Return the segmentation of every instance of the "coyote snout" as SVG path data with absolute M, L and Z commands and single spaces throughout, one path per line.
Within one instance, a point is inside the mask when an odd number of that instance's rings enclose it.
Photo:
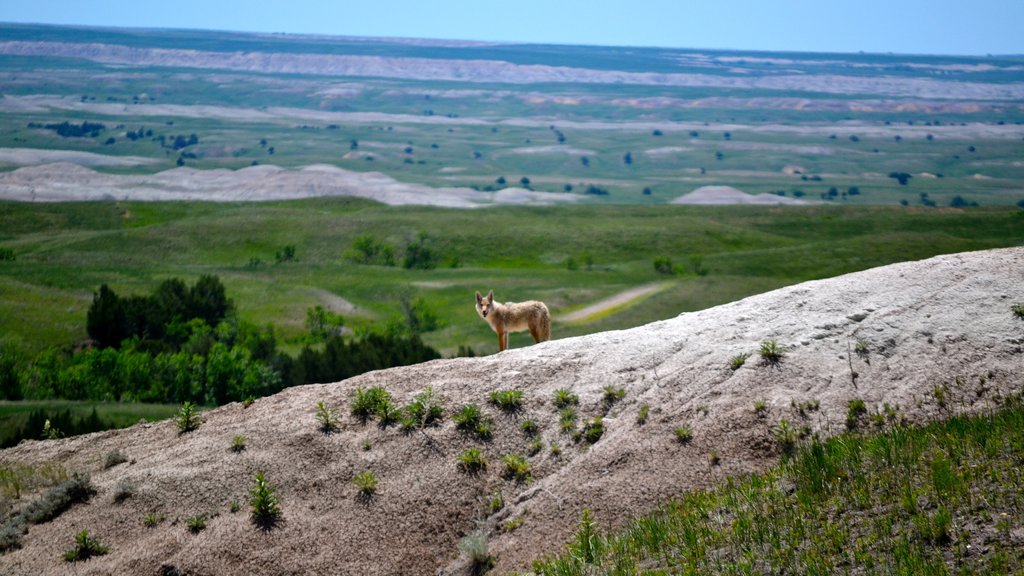
M 476 291 L 476 309 L 481 318 L 487 321 L 498 336 L 499 344 L 499 352 L 508 349 L 508 336 L 510 332 L 529 330 L 535 341 L 539 343 L 550 339 L 550 315 L 548 309 L 544 303 L 539 301 L 530 301 L 519 303 L 502 303 L 494 301 L 493 290 L 485 297 Z

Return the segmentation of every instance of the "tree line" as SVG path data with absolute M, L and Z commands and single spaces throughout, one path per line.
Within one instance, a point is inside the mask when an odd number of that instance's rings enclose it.
M 240 319 L 220 280 L 215 276 L 203 276 L 191 287 L 179 279 L 164 280 L 151 295 L 121 297 L 105 284 L 94 295 L 86 321 L 91 344 L 76 352 L 52 347 L 28 362 L 18 363 L 9 350 L 0 348 L 0 397 L 11 400 L 59 398 L 77 400 L 177 403 L 188 401 L 212 406 L 273 394 L 291 385 L 342 380 L 369 371 L 441 358 L 437 351 L 424 343 L 415 332 L 397 330 L 348 338 L 336 333 L 324 336 L 322 347 L 304 346 L 296 359 L 278 349 L 275 329 L 269 325 L 260 327 Z

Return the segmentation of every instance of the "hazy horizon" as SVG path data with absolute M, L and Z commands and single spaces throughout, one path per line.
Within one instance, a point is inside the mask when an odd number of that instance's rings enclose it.
M 823 5 L 805 0 L 788 1 L 783 7 L 747 0 L 679 3 L 668 0 L 639 0 L 627 14 L 616 6 L 594 5 L 576 0 L 554 3 L 533 0 L 485 8 L 458 0 L 440 0 L 430 3 L 396 0 L 371 5 L 295 0 L 282 10 L 279 3 L 245 4 L 235 1 L 212 3 L 184 0 L 173 5 L 140 5 L 122 0 L 103 0 L 85 5 L 64 0 L 39 0 L 32 3 L 0 5 L 0 22 L 18 24 L 153 29 L 172 29 L 324 36 L 339 36 L 483 42 L 779 52 L 854 53 L 967 56 L 1024 56 L 1024 39 L 1015 24 L 1024 20 L 1024 3 L 1005 0 L 982 0 L 971 4 L 912 0 L 895 4 L 881 0 L 839 1 Z

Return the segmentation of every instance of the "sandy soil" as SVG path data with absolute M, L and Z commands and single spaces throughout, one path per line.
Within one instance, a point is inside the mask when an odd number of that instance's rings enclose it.
M 61 556 L 83 528 L 111 547 L 109 554 L 73 567 L 76 574 L 467 574 L 457 549 L 458 539 L 478 527 L 488 532 L 498 574 L 527 569 L 530 558 L 560 550 L 586 507 L 603 529 L 615 528 L 685 490 L 716 484 L 731 475 L 759 470 L 780 458 L 770 430 L 782 417 L 826 435 L 841 431 L 849 399 L 863 399 L 872 413 L 888 402 L 913 422 L 996 408 L 1002 395 L 1019 391 L 1024 381 L 1024 325 L 1009 309 L 1024 297 L 1024 247 L 937 257 L 798 285 L 633 329 L 551 341 L 482 358 L 451 359 L 366 374 L 344 382 L 296 387 L 246 407 L 234 403 L 205 413 L 199 430 L 180 436 L 170 421 L 54 441 L 28 441 L 0 453 L 2 465 L 54 463 L 91 474 L 99 493 L 46 524 L 31 526 L 21 549 L 0 556 L 0 572 L 14 576 L 66 573 Z M 429 385 L 448 410 L 442 426 L 407 435 L 350 417 L 349 401 L 355 387 L 385 386 L 401 405 Z M 602 386 L 622 387 L 627 395 L 606 414 L 604 435 L 593 446 L 578 445 L 562 433 L 550 400 L 555 389 L 568 388 L 580 397 L 581 419 L 601 414 Z M 546 446 L 555 441 L 564 448 L 558 457 L 546 449 L 529 458 L 534 482 L 522 485 L 503 478 L 500 456 L 528 448 L 518 425 L 527 416 L 538 424 Z M 264 471 L 280 493 L 284 521 L 267 532 L 250 524 L 245 498 L 255 472 Z M 480 404 L 495 420 L 494 438 L 483 444 L 456 431 L 449 416 L 467 402 Z M 729 369 L 730 357 L 755 351 L 768 338 L 787 348 L 780 365 L 764 365 L 754 353 L 738 371 Z M 507 416 L 486 403 L 489 392 L 511 388 L 524 391 L 523 412 Z M 456 457 L 469 446 L 480 446 L 489 463 L 485 473 L 471 477 L 457 469 Z M 336 411 L 340 429 L 328 436 L 318 430 L 313 408 L 320 399 Z M 369 500 L 359 498 L 351 478 L 366 469 L 379 477 L 379 493 Z M 183 520 L 198 513 L 211 514 L 205 531 L 188 534 Z M 506 506 L 494 515 L 484 511 L 483 499 L 498 490 Z M 104 456 L 115 448 L 124 451 L 131 461 L 104 470 Z M 801 418 L 790 402 L 820 401 L 820 410 Z M 676 443 L 672 430 L 689 424 L 695 437 L 687 446 Z M 112 500 L 121 482 L 133 483 L 136 492 L 120 504 Z M 150 512 L 166 514 L 166 521 L 147 529 L 142 520 Z M 237 454 L 228 450 L 234 435 L 247 437 L 247 449 Z M 936 385 L 948 385 L 947 402 L 939 406 L 931 392 Z M 651 416 L 644 425 L 634 419 L 641 404 L 649 404 Z M 769 409 L 763 419 L 753 414 L 754 401 L 764 401 Z M 508 532 L 499 526 L 520 517 L 523 526 Z M 850 353 L 858 340 L 867 346 L 866 357 Z M 720 466 L 707 465 L 711 449 L 721 456 Z M 242 512 L 230 513 L 231 500 L 242 502 Z
M 675 204 L 702 205 L 751 204 L 806 204 L 807 202 L 798 199 L 766 193 L 754 195 L 748 194 L 730 186 L 703 186 L 677 198 L 670 203 Z
M 161 162 L 155 159 L 136 156 L 114 156 L 80 151 L 24 148 L 0 148 L 0 164 L 11 164 L 21 166 L 47 164 L 64 162 L 85 166 L 125 167 L 151 164 Z
M 666 283 L 656 283 L 637 287 L 622 292 L 585 307 L 563 315 L 556 320 L 571 322 L 582 321 L 611 309 L 637 301 L 669 287 Z
M 424 185 L 404 183 L 377 172 L 354 172 L 327 165 L 313 165 L 297 170 L 289 170 L 270 165 L 262 165 L 236 170 L 199 170 L 183 167 L 148 175 L 117 175 L 103 174 L 76 164 L 57 163 L 22 168 L 0 174 L 0 199 L 26 201 L 62 201 L 107 199 L 149 201 L 165 200 L 234 201 L 260 201 L 329 196 L 351 196 L 371 199 L 392 205 L 414 204 L 469 208 L 500 204 L 521 204 L 542 205 L 579 201 L 579 195 L 539 192 L 517 188 L 508 188 L 495 193 L 484 193 L 466 188 L 432 188 Z
M 941 99 L 1024 100 L 1024 85 L 958 81 L 954 82 L 928 78 L 904 78 L 884 76 L 848 76 L 832 74 L 813 75 L 799 74 L 728 76 L 715 74 L 630 72 L 543 65 L 522 65 L 496 60 L 476 60 L 256 52 L 217 52 L 179 49 L 143 48 L 94 43 L 86 44 L 34 41 L 0 41 L 0 54 L 53 56 L 82 58 L 101 63 L 140 66 L 164 66 L 277 73 L 396 78 L 525 84 L 558 82 L 728 88 L 732 89 L 807 90 L 837 94 L 877 94 L 891 96 Z

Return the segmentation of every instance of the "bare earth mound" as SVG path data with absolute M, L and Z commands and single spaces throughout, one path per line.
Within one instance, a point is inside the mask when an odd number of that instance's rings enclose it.
M 525 568 L 530 559 L 559 549 L 587 506 L 603 528 L 617 527 L 675 494 L 769 465 L 780 457 L 770 430 L 782 417 L 826 435 L 842 430 L 849 399 L 862 398 L 872 412 L 888 402 L 913 422 L 996 407 L 1000 396 L 1021 388 L 1024 371 L 1024 325 L 1009 308 L 1024 298 L 1024 247 L 937 257 L 794 286 L 634 329 L 552 341 L 483 358 L 454 359 L 372 373 L 340 383 L 295 387 L 245 408 L 237 403 L 209 411 L 199 430 L 179 436 L 171 421 L 56 441 L 30 441 L 0 453 L 2 466 L 53 462 L 91 474 L 99 494 L 47 523 L 31 526 L 22 548 L 0 557 L 0 573 L 33 575 L 68 571 L 61 558 L 78 531 L 87 529 L 111 549 L 109 554 L 75 566 L 78 574 L 408 574 L 467 573 L 456 544 L 480 522 L 488 531 L 498 573 Z M 407 435 L 350 417 L 350 397 L 356 386 L 385 386 L 401 405 L 429 385 L 444 402 L 447 416 L 440 426 Z M 580 423 L 601 413 L 604 386 L 622 387 L 626 395 L 607 412 L 604 434 L 594 445 L 578 444 L 561 431 L 551 400 L 555 389 L 568 388 L 579 397 Z M 266 532 L 248 520 L 247 492 L 255 473 L 261 471 L 280 489 L 284 522 Z M 520 484 L 503 478 L 502 454 L 527 451 L 530 442 L 518 426 L 527 417 L 538 423 L 544 449 L 529 458 L 534 482 Z M 484 443 L 457 432 L 450 415 L 465 403 L 477 403 L 495 419 L 494 439 Z M 764 365 L 755 353 L 734 372 L 729 358 L 756 351 L 769 338 L 787 347 L 779 365 Z M 513 388 L 523 391 L 524 408 L 511 416 L 486 403 L 490 392 Z M 481 446 L 489 464 L 478 477 L 459 472 L 455 459 L 468 446 Z M 341 417 L 339 431 L 327 436 L 318 430 L 313 407 L 322 399 Z M 368 469 L 381 480 L 373 499 L 360 500 L 351 478 Z M 185 518 L 202 513 L 210 515 L 207 529 L 193 536 L 184 527 Z M 505 508 L 491 515 L 481 501 L 497 490 L 504 494 Z M 136 486 L 135 494 L 119 504 L 112 502 L 116 485 L 126 480 Z M 104 455 L 117 448 L 131 460 L 104 471 Z M 694 439 L 686 445 L 675 441 L 674 428 L 690 425 Z M 820 401 L 820 409 L 801 417 L 791 403 Z M 248 447 L 238 454 L 228 451 L 233 435 L 245 435 Z M 149 512 L 164 513 L 168 520 L 148 529 L 142 521 Z M 650 405 L 650 418 L 642 425 L 635 419 L 640 405 Z M 767 415 L 760 419 L 753 410 L 755 400 L 767 403 Z M 932 387 L 948 386 L 943 405 L 938 404 Z M 712 450 L 721 457 L 718 467 L 708 464 Z M 230 513 L 231 500 L 242 502 L 242 511 Z M 503 528 L 508 521 L 522 518 L 518 529 Z M 551 442 L 561 445 L 561 456 L 551 454 Z
M 106 174 L 72 163 L 58 163 L 23 167 L 0 175 L 0 199 L 27 201 L 75 201 L 98 200 L 171 201 L 181 200 L 226 202 L 283 200 L 327 196 L 351 196 L 370 199 L 391 205 L 430 205 L 460 208 L 468 208 L 499 204 L 522 204 L 541 205 L 576 201 L 581 197 L 571 194 L 538 192 L 519 188 L 508 188 L 495 193 L 483 193 L 467 188 L 438 188 L 401 182 L 379 172 L 356 172 L 328 165 L 312 165 L 294 171 L 266 164 L 236 170 L 199 170 L 183 167 L 148 175 L 120 175 Z
M 763 204 L 806 204 L 806 202 L 796 199 L 767 193 L 755 195 L 748 194 L 730 186 L 703 186 L 672 201 L 671 204 L 702 205 Z

